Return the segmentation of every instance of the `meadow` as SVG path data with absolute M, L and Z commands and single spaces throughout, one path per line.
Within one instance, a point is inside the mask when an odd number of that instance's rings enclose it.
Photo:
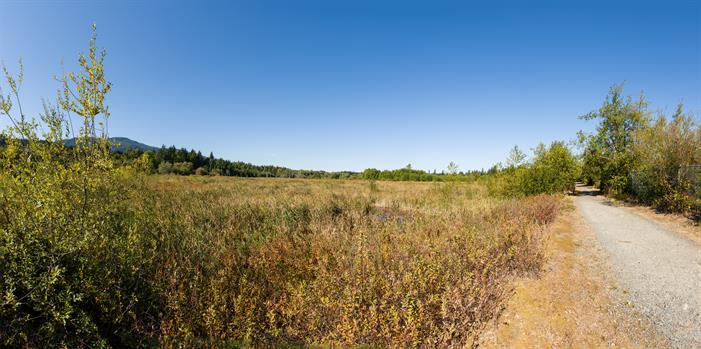
M 251 179 L 164 176 L 147 178 L 146 183 L 153 196 L 142 202 L 162 241 L 152 281 L 162 289 L 163 313 L 158 325 L 162 344 L 196 344 L 231 343 L 260 345 L 285 343 L 339 345 L 373 345 L 403 347 L 467 346 L 473 342 L 484 324 L 498 314 L 509 292 L 510 277 L 538 272 L 543 261 L 542 246 L 544 227 L 556 217 L 561 200 L 552 196 L 540 196 L 519 200 L 495 199 L 480 183 L 438 183 L 317 180 Z
M 56 347 L 95 348 L 118 347 L 275 347 L 280 346 L 473 347 L 484 327 L 499 315 L 511 293 L 514 278 L 538 274 L 543 265 L 548 226 L 558 215 L 576 179 L 584 179 L 612 195 L 628 193 L 655 206 L 680 213 L 698 212 L 701 204 L 690 180 L 678 179 L 679 167 L 700 162 L 701 129 L 680 107 L 670 123 L 662 115 L 652 128 L 643 104 L 620 98 L 622 87 L 614 87 L 601 109 L 585 117 L 602 120 L 596 134 L 581 137 L 584 153 L 577 157 L 564 141 L 537 146 L 531 159 L 514 146 L 505 166 L 498 164 L 488 171 L 461 173 L 452 162 L 447 174 L 432 174 L 409 167 L 397 170 L 327 173 L 232 162 L 165 147 L 158 151 L 115 153 L 105 126 L 110 115 L 105 99 L 112 86 L 104 73 L 104 51 L 97 49 L 95 32 L 86 54 L 79 54 L 80 70 L 60 77 L 61 88 L 55 102 L 44 102 L 40 120 L 23 115 L 19 93 L 23 78 L 21 62 L 17 76 L 4 70 L 8 94 L 0 96 L 0 114 L 10 122 L 0 135 L 0 347 Z M 335 178 L 261 178 L 266 176 Z
M 39 121 L 24 115 L 19 98 L 23 77 L 21 62 L 16 76 L 4 71 L 9 94 L 0 97 L 0 113 L 11 122 L 0 136 L 0 347 L 263 347 L 286 345 L 425 347 L 460 347 L 472 345 L 484 325 L 499 313 L 509 292 L 512 277 L 538 272 L 543 262 L 542 243 L 545 227 L 556 217 L 561 203 L 558 196 L 539 195 L 527 197 L 503 195 L 503 177 L 467 181 L 435 182 L 382 182 L 362 180 L 280 179 L 152 175 L 153 159 L 148 152 L 126 163 L 115 161 L 112 144 L 104 127 L 110 114 L 104 100 L 112 85 L 104 76 L 104 51 L 98 51 L 94 34 L 87 54 L 79 54 L 80 71 L 62 76 L 62 90 L 54 104 L 46 102 Z M 78 134 L 69 134 L 72 114 L 80 127 Z
M 21 190 L 22 196 L 12 196 L 12 186 L 4 181 L 9 204 L 4 209 L 15 220 L 0 220 L 4 230 L 2 272 L 4 301 L 0 339 L 8 346 L 135 347 L 251 347 L 323 345 L 401 347 L 460 347 L 472 345 L 485 324 L 499 314 L 509 294 L 511 277 L 537 273 L 543 262 L 542 243 L 546 226 L 556 217 L 561 205 L 560 197 L 543 195 L 519 199 L 495 198 L 482 183 L 375 182 L 360 180 L 264 179 L 217 177 L 147 176 L 117 168 L 89 187 L 96 195 L 86 203 L 74 198 L 74 190 L 59 183 L 45 191 Z M 42 202 L 40 209 L 30 203 Z

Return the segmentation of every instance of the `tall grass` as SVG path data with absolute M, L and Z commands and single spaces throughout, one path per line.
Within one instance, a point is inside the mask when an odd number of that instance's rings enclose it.
M 401 183 L 374 183 L 375 188 L 361 181 L 190 179 L 167 177 L 148 181 L 153 191 L 138 204 L 149 219 L 149 229 L 157 232 L 159 246 L 153 279 L 164 302 L 159 334 L 163 344 L 210 344 L 231 339 L 250 344 L 311 343 L 351 345 L 364 344 L 406 347 L 462 346 L 472 342 L 482 325 L 498 313 L 507 293 L 509 276 L 538 271 L 543 257 L 541 251 L 542 226 L 554 220 L 559 202 L 553 197 L 543 196 L 517 201 L 501 201 L 480 195 L 486 191 L 476 185 Z
M 544 227 L 556 217 L 560 200 L 549 195 L 515 200 L 491 198 L 486 188 L 476 183 L 414 183 L 314 180 L 244 179 L 202 177 L 140 177 L 127 171 L 91 191 L 92 201 L 71 200 L 75 191 L 58 183 L 48 192 L 19 194 L 22 189 L 3 184 L 11 220 L 0 220 L 2 233 L 2 302 L 0 337 L 3 345 L 34 347 L 59 346 L 82 347 L 148 347 L 158 343 L 165 347 L 220 346 L 270 346 L 283 344 L 372 345 L 399 347 L 459 347 L 472 344 L 484 324 L 498 314 L 508 294 L 510 277 L 539 271 L 543 258 L 541 249 Z

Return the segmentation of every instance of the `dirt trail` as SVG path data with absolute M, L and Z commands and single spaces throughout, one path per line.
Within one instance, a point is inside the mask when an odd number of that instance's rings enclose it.
M 629 298 L 631 306 L 650 320 L 659 333 L 667 337 L 671 346 L 679 348 L 701 348 L 701 246 L 652 221 L 611 204 L 601 197 L 583 195 L 575 199 L 578 210 L 587 224 L 594 233 L 599 244 L 607 254 L 613 271 L 613 277 Z

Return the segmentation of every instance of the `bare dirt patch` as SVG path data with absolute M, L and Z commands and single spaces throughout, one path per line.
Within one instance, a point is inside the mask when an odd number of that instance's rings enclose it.
M 655 347 L 660 348 L 669 346 L 661 336 L 655 332 L 649 320 L 637 313 L 628 300 L 626 294 L 615 285 L 614 281 L 604 275 L 611 275 L 606 258 L 597 246 L 592 234 L 576 211 L 568 210 L 553 224 L 548 245 L 548 261 L 539 277 L 516 280 L 514 293 L 501 316 L 487 327 L 480 339 L 480 346 L 488 348 L 579 347 Z

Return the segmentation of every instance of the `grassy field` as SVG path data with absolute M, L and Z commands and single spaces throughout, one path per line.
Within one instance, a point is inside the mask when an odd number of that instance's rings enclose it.
M 134 204 L 149 220 L 149 230 L 159 235 L 153 280 L 163 301 L 158 327 L 162 344 L 199 344 L 228 343 L 234 345 L 279 343 L 420 347 L 471 345 L 482 326 L 499 312 L 508 294 L 510 277 L 539 271 L 543 261 L 542 244 L 544 226 L 555 218 L 561 201 L 555 196 L 538 196 L 520 200 L 507 200 L 490 197 L 486 188 L 478 183 L 439 183 L 261 179 L 162 176 L 145 178 L 149 195 L 139 195 Z
M 60 163 L 48 154 L 40 169 L 17 170 L 38 162 L 4 162 L 3 172 L 14 175 L 0 176 L 2 191 L 0 282 L 3 299 L 0 315 L 0 343 L 12 347 L 228 347 L 315 346 L 462 347 L 472 345 L 485 325 L 501 311 L 511 291 L 513 278 L 537 273 L 543 264 L 545 227 L 557 217 L 562 201 L 561 197 L 542 195 L 513 200 L 491 195 L 487 185 L 477 182 L 375 182 L 360 180 L 256 179 L 207 176 L 149 176 L 124 168 L 82 168 L 83 162 Z

